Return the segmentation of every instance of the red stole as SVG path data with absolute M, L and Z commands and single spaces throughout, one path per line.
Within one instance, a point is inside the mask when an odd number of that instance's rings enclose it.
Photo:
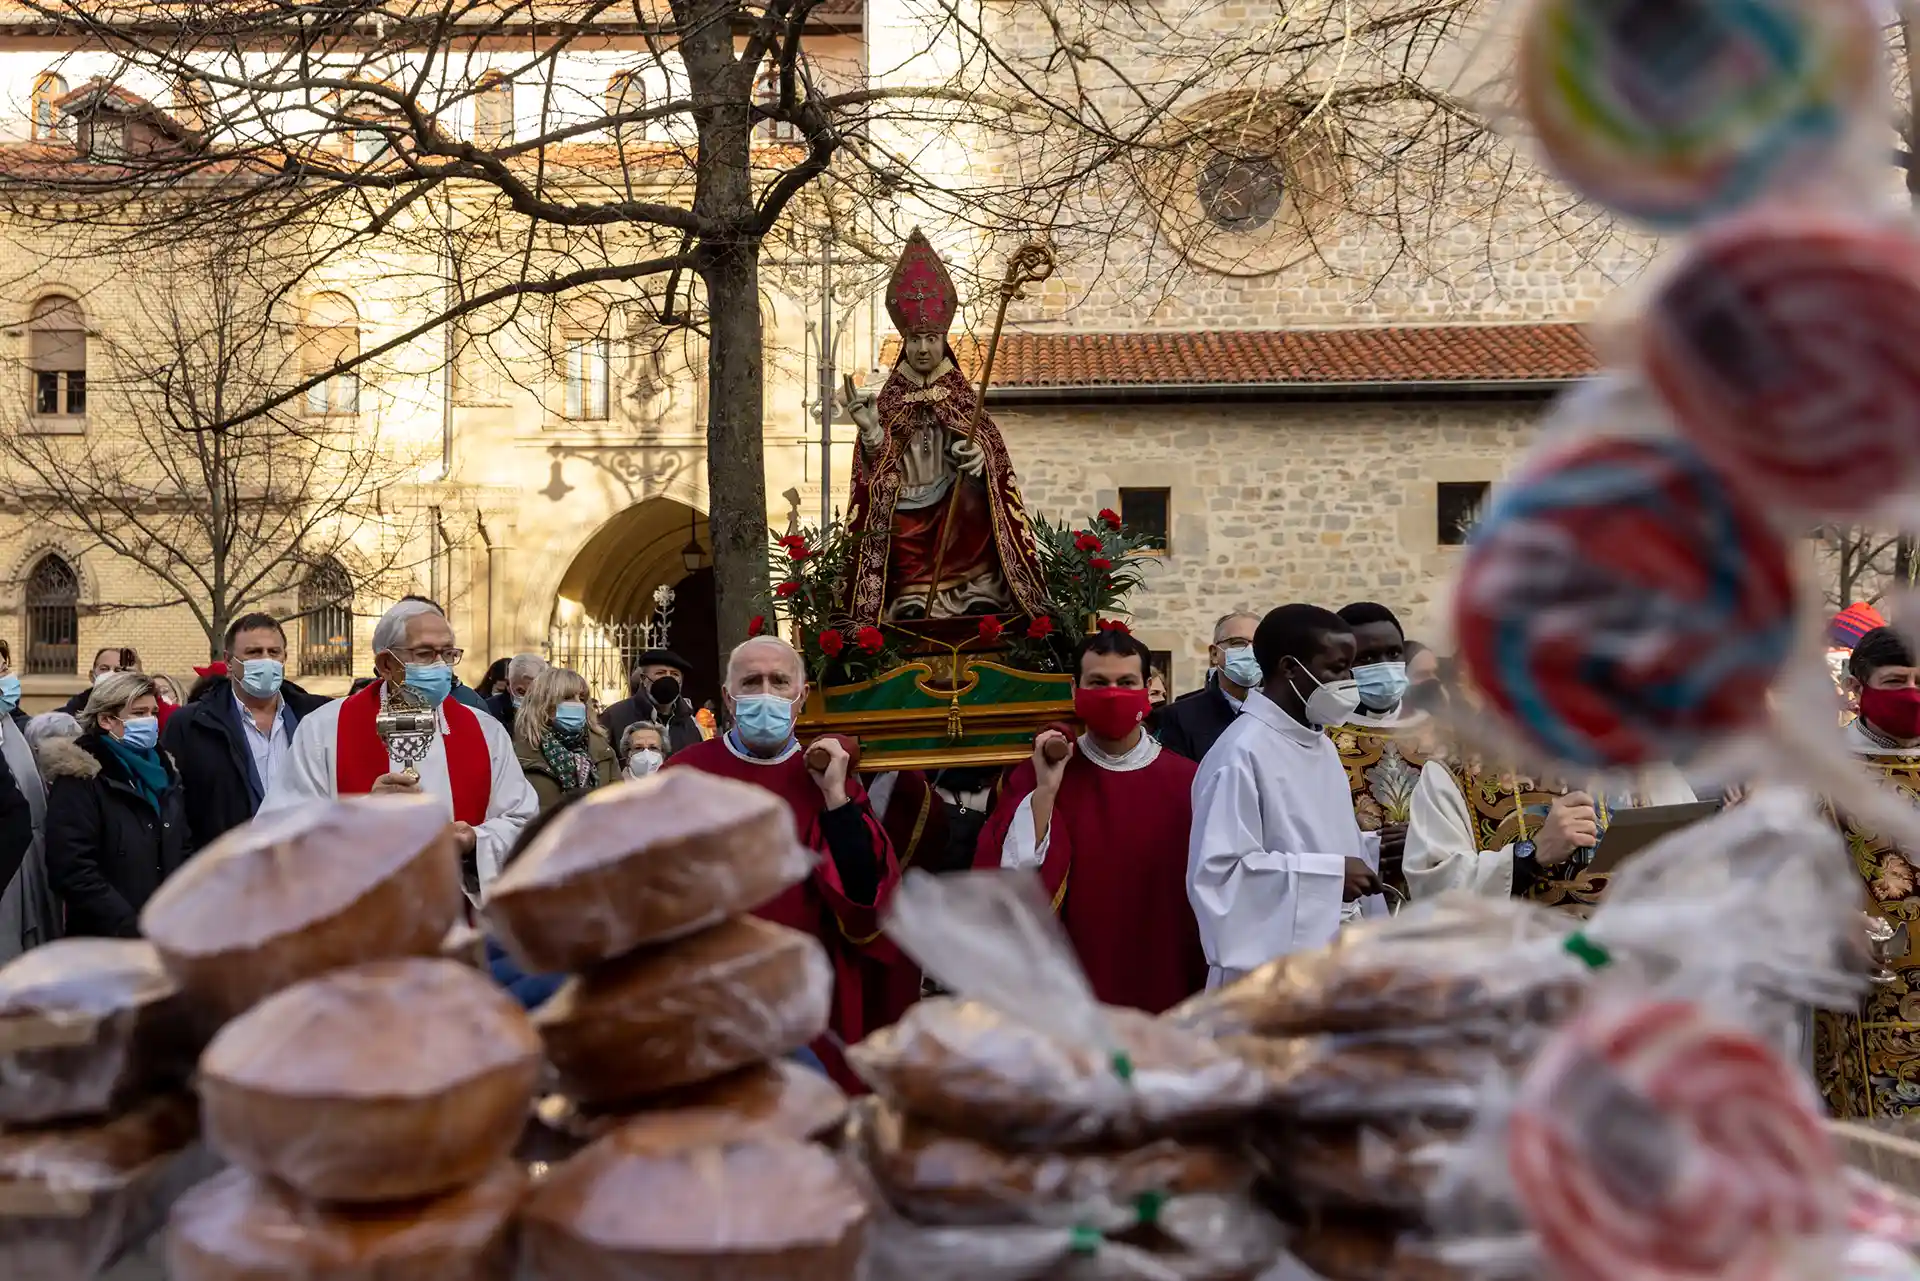
M 486 822 L 490 802 L 492 765 L 486 738 L 474 712 L 450 696 L 440 705 L 449 730 L 444 737 L 454 819 L 476 827 Z M 345 699 L 339 712 L 337 735 L 336 792 L 340 795 L 368 794 L 375 780 L 392 769 L 389 751 L 376 732 L 376 719 L 381 706 L 380 681 Z
M 1105 770 L 1077 750 L 1067 766 L 1053 812 L 1041 878 L 1099 1001 L 1159 1013 L 1205 986 L 1207 968 L 1186 886 L 1192 784 L 1198 766 L 1164 748 L 1152 763 L 1136 771 Z M 1004 841 L 1022 802 L 1034 789 L 1035 775 L 1030 760 L 1014 768 L 976 848 L 976 868 L 999 868 Z

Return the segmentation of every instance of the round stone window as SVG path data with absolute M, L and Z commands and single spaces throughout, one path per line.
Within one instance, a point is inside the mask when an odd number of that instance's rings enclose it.
M 1197 175 L 1196 192 L 1205 215 L 1219 228 L 1225 231 L 1243 233 L 1258 230 L 1272 221 L 1282 209 L 1285 196 L 1285 178 L 1280 165 L 1271 157 L 1218 154 L 1207 161 Z

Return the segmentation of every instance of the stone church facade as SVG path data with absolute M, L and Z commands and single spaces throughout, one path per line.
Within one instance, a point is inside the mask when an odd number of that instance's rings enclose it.
M 1199 681 L 1212 620 L 1231 609 L 1375 599 L 1396 609 L 1416 636 L 1434 634 L 1442 591 L 1474 511 L 1526 448 L 1543 404 L 1597 363 L 1580 324 L 1644 264 L 1649 246 L 1605 228 L 1584 239 L 1537 227 L 1524 198 L 1490 220 L 1468 199 L 1418 262 L 1375 230 L 1312 215 L 1286 174 L 1268 191 L 1239 174 L 1227 251 L 1190 242 L 1181 251 L 1061 242 L 1061 269 L 1036 296 L 1013 307 L 988 403 L 1007 439 L 1030 508 L 1060 518 L 1113 507 L 1165 536 L 1133 621 L 1182 690 Z M 371 621 L 408 590 L 442 599 L 468 650 L 471 681 L 491 658 L 531 649 L 583 666 L 609 698 L 665 587 L 675 594 L 665 638 L 697 660 L 696 692 L 712 693 L 716 656 L 707 565 L 704 358 L 697 346 L 621 350 L 615 325 L 610 349 L 580 347 L 561 326 L 473 357 L 454 334 L 421 339 L 370 373 L 354 412 L 388 446 L 420 461 L 393 491 L 392 568 L 342 613 L 302 618 L 291 675 L 330 691 L 370 668 Z M 105 549 L 36 534 L 16 512 L 0 511 L 0 635 L 12 641 L 17 671 L 39 628 L 66 629 L 72 667 L 45 642 L 26 680 L 31 705 L 75 689 L 94 646 L 138 643 L 149 670 L 180 674 L 207 656 L 204 635 L 182 608 L 151 609 L 141 578 Z M 771 524 L 815 519 L 822 506 L 818 411 L 818 268 L 770 261 L 767 268 L 765 457 Z M 129 262 L 75 262 L 16 225 L 0 237 L 0 374 L 18 384 L 0 412 L 33 415 L 36 319 L 70 306 L 96 352 L 143 323 Z M 48 75 L 69 95 L 112 72 L 102 57 L 39 37 L 0 4 L 0 162 L 35 148 Z M 910 72 L 913 32 L 904 0 L 838 5 L 831 38 L 880 85 Z M 877 274 L 837 276 L 832 307 L 835 367 L 870 379 L 891 355 Z M 390 273 L 371 257 L 322 290 L 361 344 L 374 345 L 410 326 L 407 300 L 383 295 Z M 901 202 L 897 223 L 921 222 L 964 279 L 992 279 L 1010 245 Z M 1222 198 L 1218 177 L 1180 175 L 1166 202 L 1203 221 Z M 963 365 L 975 366 L 991 312 L 976 287 L 954 341 Z M 854 429 L 843 417 L 832 430 L 829 503 L 844 504 Z M 112 436 L 109 408 L 92 406 L 59 428 Z M 166 86 L 124 85 L 136 104 L 168 110 Z M 300 615 L 298 592 L 260 605 Z M 962 145 L 954 164 L 980 161 Z

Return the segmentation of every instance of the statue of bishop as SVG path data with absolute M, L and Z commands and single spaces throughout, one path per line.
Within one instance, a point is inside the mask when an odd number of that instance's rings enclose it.
M 1006 446 L 996 425 L 978 407 L 976 391 L 960 371 L 946 337 L 957 313 L 957 293 L 943 262 L 916 227 L 893 271 L 886 302 L 902 343 L 898 361 L 878 393 L 863 388 L 847 406 L 860 431 L 847 526 L 856 544 L 847 587 L 847 612 L 856 623 L 905 622 L 976 615 L 1045 614 L 1046 596 L 1038 555 Z

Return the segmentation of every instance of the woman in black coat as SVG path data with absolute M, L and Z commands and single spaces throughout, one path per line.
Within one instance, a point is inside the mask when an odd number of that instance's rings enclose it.
M 49 787 L 45 821 L 46 859 L 51 879 L 66 910 L 67 935 L 137 937 L 139 911 L 161 883 L 185 861 L 187 831 L 179 777 L 170 759 L 157 748 L 157 698 L 152 680 L 138 673 L 124 672 L 106 676 L 95 686 L 81 715 L 82 737 L 70 743 L 47 743 L 41 761 Z

